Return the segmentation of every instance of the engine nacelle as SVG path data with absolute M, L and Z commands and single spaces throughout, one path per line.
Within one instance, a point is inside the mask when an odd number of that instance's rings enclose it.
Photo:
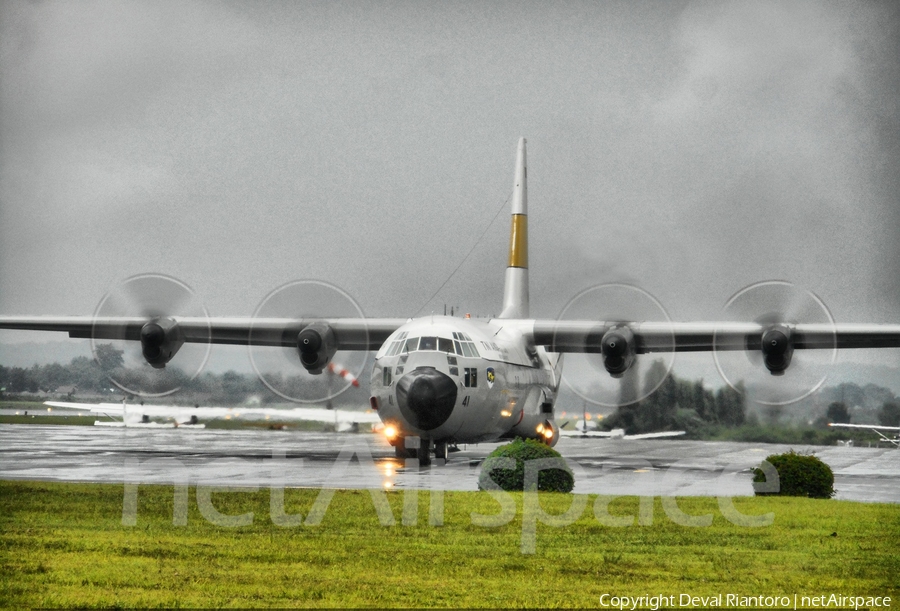
M 782 376 L 790 364 L 794 348 L 791 339 L 792 329 L 785 325 L 775 325 L 764 331 L 761 338 L 761 349 L 766 367 L 772 375 Z
M 518 424 L 501 437 L 507 439 L 521 438 L 526 439 L 534 439 L 546 444 L 551 447 L 555 445 L 559 439 L 559 428 L 553 420 L 545 414 L 534 414 L 524 416 Z
M 176 322 L 170 318 L 156 318 L 143 325 L 140 334 L 143 358 L 153 367 L 159 369 L 163 368 L 173 357 L 184 343 L 184 336 Z
M 633 364 L 635 360 L 635 342 L 633 332 L 627 327 L 623 326 L 611 329 L 604 334 L 601 340 L 601 351 L 605 368 L 613 378 L 620 378 Z
M 302 366 L 311 374 L 321 374 L 336 352 L 337 344 L 333 331 L 329 325 L 321 322 L 316 322 L 306 326 L 297 336 L 297 346 Z
M 551 447 L 555 446 L 560 437 L 559 428 L 554 421 L 547 419 L 537 426 L 535 430 L 538 435 L 538 439 L 542 442 Z

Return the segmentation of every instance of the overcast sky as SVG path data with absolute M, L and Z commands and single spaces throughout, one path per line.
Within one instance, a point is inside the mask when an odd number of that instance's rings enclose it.
M 131 275 L 157 271 L 191 285 L 213 315 L 250 315 L 269 292 L 294 279 L 325 279 L 352 295 L 367 316 L 408 316 L 442 310 L 445 302 L 485 316 L 500 310 L 516 140 L 527 137 L 532 316 L 556 317 L 576 293 L 599 283 L 626 280 L 658 298 L 674 321 L 717 318 L 729 297 L 753 282 L 775 278 L 796 282 L 821 297 L 839 322 L 900 322 L 900 6 L 887 2 L 485 2 L 5 2 L 0 5 L 0 314 L 92 314 L 107 291 Z M 427 301 L 474 246 L 472 255 L 433 300 Z

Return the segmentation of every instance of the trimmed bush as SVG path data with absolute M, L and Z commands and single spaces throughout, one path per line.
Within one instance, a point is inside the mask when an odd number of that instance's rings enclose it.
M 777 492 L 771 489 L 761 491 L 754 485 L 756 495 L 764 496 L 769 495 L 796 496 L 815 498 L 830 498 L 836 493 L 833 487 L 834 481 L 834 476 L 830 467 L 818 458 L 814 456 L 797 454 L 793 450 L 788 453 L 768 456 L 765 460 L 773 466 L 778 473 L 779 485 Z M 760 467 L 753 469 L 755 483 L 767 482 L 767 478 Z
M 538 472 L 537 490 L 541 491 L 564 492 L 571 492 L 574 486 L 574 476 L 558 452 L 537 440 L 516 438 L 513 442 L 496 448 L 484 461 L 478 483 L 479 490 L 484 490 L 497 487 L 509 491 L 520 491 L 524 490 L 525 462 L 540 459 L 557 459 L 563 468 L 555 468 L 543 469 Z M 499 468 L 496 466 L 503 458 L 516 460 L 516 469 Z M 491 487 L 491 480 L 496 485 Z

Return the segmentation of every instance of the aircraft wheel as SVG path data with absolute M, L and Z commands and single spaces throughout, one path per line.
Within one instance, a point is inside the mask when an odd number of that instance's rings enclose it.
M 430 440 L 422 439 L 419 447 L 417 451 L 417 455 L 420 467 L 429 466 L 431 463 L 431 445 Z
M 438 460 L 442 460 L 446 461 L 448 454 L 448 442 L 435 442 L 435 458 Z
M 394 446 L 395 454 L 396 458 L 404 460 L 410 458 L 417 458 L 417 449 L 413 448 L 407 448 L 405 445 L 405 441 L 401 440 L 398 444 Z

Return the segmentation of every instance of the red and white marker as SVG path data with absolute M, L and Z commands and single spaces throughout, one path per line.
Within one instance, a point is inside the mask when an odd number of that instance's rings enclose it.
M 352 386 L 359 387 L 359 383 L 356 377 L 349 371 L 342 366 L 331 362 L 327 367 L 329 373 L 335 374 L 350 382 Z

